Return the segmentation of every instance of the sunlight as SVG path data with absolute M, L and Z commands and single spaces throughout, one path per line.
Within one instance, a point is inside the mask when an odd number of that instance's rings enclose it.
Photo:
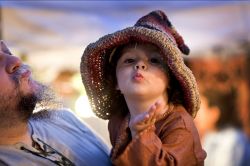
M 83 118 L 85 118 L 96 117 L 92 111 L 87 97 L 86 94 L 84 97 L 83 95 L 81 96 L 76 100 L 75 105 L 75 110 L 77 115 Z

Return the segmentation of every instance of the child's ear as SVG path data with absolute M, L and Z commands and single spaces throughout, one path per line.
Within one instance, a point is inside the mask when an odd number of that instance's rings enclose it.
M 118 85 L 119 84 L 117 84 L 115 89 L 121 93 L 122 94 L 123 94 Z

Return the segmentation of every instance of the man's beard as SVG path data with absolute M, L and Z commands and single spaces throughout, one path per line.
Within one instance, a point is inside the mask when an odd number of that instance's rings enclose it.
M 38 111 L 53 109 L 61 107 L 61 102 L 57 101 L 53 92 L 49 87 L 41 84 L 37 82 L 33 82 L 35 83 L 37 88 L 32 92 L 28 94 L 24 94 L 20 89 L 20 84 L 18 76 L 18 72 L 12 79 L 13 79 L 16 88 L 11 92 L 7 94 L 3 95 L 4 94 L 0 94 L 0 127 L 12 127 L 19 124 L 21 121 L 21 123 L 25 123 L 30 119 L 33 114 L 33 110 Z
M 36 119 L 39 119 L 44 117 L 49 115 L 47 111 L 49 110 L 53 110 L 60 109 L 62 106 L 61 102 L 57 99 L 53 90 L 49 87 L 40 83 L 37 82 L 35 83 L 39 85 L 39 90 L 34 93 L 28 95 L 24 95 L 21 97 L 17 108 L 19 108 L 21 116 L 19 116 L 23 118 L 23 121 L 26 121 L 31 118 L 29 117 L 35 116 Z M 39 113 L 39 114 L 36 113 L 40 112 Z M 35 115 L 34 113 L 35 111 Z

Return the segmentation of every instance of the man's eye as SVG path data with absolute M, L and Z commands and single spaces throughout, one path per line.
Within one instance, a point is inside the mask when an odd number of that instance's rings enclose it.
M 135 62 L 135 60 L 131 58 L 127 58 L 129 59 L 125 59 L 124 62 L 125 63 L 131 63 Z
M 152 64 L 161 64 L 161 60 L 157 58 L 151 58 L 150 61 Z

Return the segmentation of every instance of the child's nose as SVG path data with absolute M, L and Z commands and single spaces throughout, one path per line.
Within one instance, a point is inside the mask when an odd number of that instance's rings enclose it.
M 142 62 L 144 61 L 139 61 L 139 62 L 135 64 L 135 70 L 140 70 L 138 69 L 145 70 L 147 69 L 147 67 L 146 63 Z

